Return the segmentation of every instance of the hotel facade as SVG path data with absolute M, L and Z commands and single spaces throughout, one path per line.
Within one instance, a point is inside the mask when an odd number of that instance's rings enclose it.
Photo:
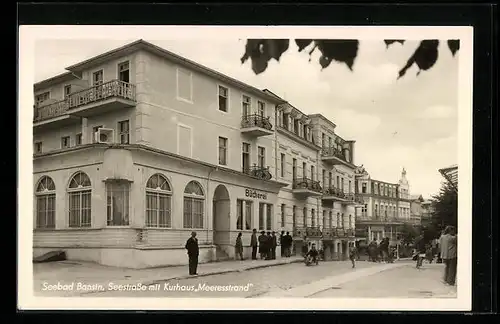
M 250 255 L 250 238 L 252 229 L 281 232 L 288 231 L 293 235 L 296 249 L 312 240 L 323 248 L 327 259 L 347 259 L 349 245 L 355 242 L 356 210 L 363 206 L 355 190 L 354 141 L 344 140 L 335 133 L 335 124 L 320 115 L 307 115 L 270 91 L 255 88 L 144 41 L 140 40 L 66 68 L 68 72 L 35 84 L 33 176 L 34 183 L 33 250 L 34 257 L 56 250 L 64 250 L 68 259 L 91 261 L 106 265 L 139 268 L 187 263 L 184 245 L 191 232 L 197 231 L 200 247 L 200 262 L 234 258 L 234 243 L 238 233 L 242 231 L 246 257 Z
M 356 193 L 361 196 L 364 202 L 362 208 L 357 209 L 356 222 L 356 236 L 360 241 L 364 241 L 368 243 L 374 240 L 379 242 L 384 238 L 388 237 L 391 244 L 397 244 L 399 231 L 403 225 L 408 224 L 414 226 L 418 226 L 412 214 L 411 204 L 414 198 L 410 196 L 410 188 L 409 183 L 406 177 L 406 170 L 403 169 L 398 183 L 390 183 L 372 179 L 367 171 L 361 166 L 356 171 Z

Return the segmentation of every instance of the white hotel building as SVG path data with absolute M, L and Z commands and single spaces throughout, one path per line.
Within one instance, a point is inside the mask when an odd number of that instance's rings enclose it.
M 354 242 L 355 208 L 361 206 L 354 192 L 354 142 L 344 140 L 335 134 L 335 125 L 320 115 L 307 115 L 266 89 L 262 91 L 144 41 L 140 40 L 68 67 L 68 72 L 34 84 L 34 183 L 33 242 L 34 256 L 57 250 L 65 251 L 68 259 L 92 261 L 107 265 L 139 268 L 187 263 L 184 245 L 192 230 L 197 231 L 200 245 L 200 263 L 233 257 L 235 237 L 242 231 L 246 256 L 250 254 L 249 242 L 252 229 L 271 231 L 291 231 L 299 248 L 306 234 L 308 240 L 317 240 L 325 249 L 325 258 L 337 259 L 346 257 L 348 244 Z

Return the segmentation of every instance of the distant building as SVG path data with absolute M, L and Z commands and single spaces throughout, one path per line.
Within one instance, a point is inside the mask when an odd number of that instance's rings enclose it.
M 421 204 L 421 225 L 424 227 L 428 226 L 432 224 L 432 219 L 434 212 L 434 207 L 431 200 L 424 200 Z
M 421 204 L 424 200 L 422 196 L 423 195 L 411 195 L 410 198 L 410 221 L 409 223 L 414 226 L 420 226 L 421 224 L 421 215 L 422 211 Z
M 361 166 L 356 171 L 356 194 L 362 198 L 364 203 L 361 208 L 357 208 L 356 221 L 356 234 L 357 240 L 369 241 L 374 240 L 380 241 L 383 237 L 389 237 L 392 243 L 397 243 L 397 235 L 401 227 L 406 223 L 411 223 L 411 201 L 409 191 L 409 184 L 406 175 L 406 169 L 402 170 L 401 177 L 398 183 L 390 183 L 372 179 L 366 170 Z

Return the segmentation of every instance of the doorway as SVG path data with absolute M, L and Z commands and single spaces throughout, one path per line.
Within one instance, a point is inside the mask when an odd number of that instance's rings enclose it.
M 223 185 L 218 185 L 215 190 L 213 200 L 213 240 L 213 244 L 217 246 L 227 244 L 231 244 L 230 239 L 230 199 L 229 194 L 227 188 Z

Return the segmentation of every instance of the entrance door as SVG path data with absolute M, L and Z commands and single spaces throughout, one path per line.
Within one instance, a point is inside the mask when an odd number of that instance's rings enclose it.
M 214 192 L 213 205 L 213 244 L 217 246 L 226 245 L 230 245 L 230 201 L 229 194 L 226 187 L 223 185 L 218 185 Z

